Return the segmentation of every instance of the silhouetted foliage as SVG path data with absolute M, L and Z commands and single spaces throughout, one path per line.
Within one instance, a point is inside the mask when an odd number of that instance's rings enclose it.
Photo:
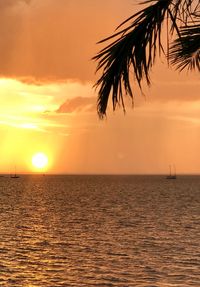
M 176 65 L 177 69 L 182 70 L 186 68 L 191 69 L 196 69 L 200 72 L 200 5 L 199 0 L 149 0 L 143 3 L 146 7 L 133 15 L 123 22 L 117 29 L 118 31 L 111 36 L 99 42 L 102 43 L 112 41 L 96 55 L 93 59 L 98 62 L 97 71 L 101 70 L 102 74 L 95 86 L 99 88 L 98 95 L 98 113 L 101 118 L 105 116 L 109 97 L 112 94 L 113 109 L 115 109 L 117 104 L 121 104 L 125 111 L 124 98 L 124 94 L 128 94 L 133 100 L 132 80 L 130 76 L 133 74 L 133 78 L 141 89 L 142 80 L 146 81 L 149 86 L 150 82 L 150 72 L 155 60 L 158 49 L 159 55 L 163 53 L 168 59 L 172 65 Z M 167 32 L 167 49 L 163 47 L 161 34 L 164 26 L 165 24 Z M 175 40 L 172 39 L 175 35 Z

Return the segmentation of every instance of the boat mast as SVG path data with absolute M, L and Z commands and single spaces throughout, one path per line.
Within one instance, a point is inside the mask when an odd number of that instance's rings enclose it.
M 173 165 L 174 169 L 174 176 L 176 176 L 176 168 L 175 164 Z
M 171 169 L 171 165 L 169 165 L 170 172 L 169 176 L 171 177 L 172 173 Z

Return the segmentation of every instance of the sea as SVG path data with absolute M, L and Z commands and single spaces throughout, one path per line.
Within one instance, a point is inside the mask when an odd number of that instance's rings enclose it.
M 12 179 L 6 176 L 0 178 L 0 287 L 53 287 L 66 286 L 133 287 L 179 287 L 200 286 L 200 176 L 178 176 L 176 180 L 167 180 L 165 176 L 99 175 L 23 175 L 16 179 Z

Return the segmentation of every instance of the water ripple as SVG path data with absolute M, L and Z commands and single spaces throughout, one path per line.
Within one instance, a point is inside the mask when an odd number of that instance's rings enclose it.
M 0 229 L 1 233 L 0 250 L 0 287 L 40 287 L 78 286 L 153 287 L 179 287 L 200 286 L 200 240 L 200 177 L 183 177 L 171 182 L 161 177 L 123 176 L 48 176 L 44 177 L 36 176 L 25 176 L 16 181 L 9 178 L 0 178 Z

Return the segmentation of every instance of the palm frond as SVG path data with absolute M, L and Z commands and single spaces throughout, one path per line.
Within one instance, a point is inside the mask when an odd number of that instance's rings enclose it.
M 193 24 L 195 25 L 186 26 L 181 28 L 180 31 L 181 37 L 176 39 L 171 47 L 169 57 L 171 61 L 172 65 L 176 65 L 177 69 L 181 71 L 186 68 L 192 70 L 196 69 L 200 72 L 200 24 Z
M 170 0 L 166 1 L 159 1 L 161 0 L 154 1 L 150 0 L 150 2 L 156 2 L 155 4 L 147 7 L 129 18 L 132 22 L 130 25 L 119 32 L 104 40 L 105 41 L 109 40 L 117 36 L 121 36 L 119 38 L 105 48 L 100 51 L 93 59 L 98 61 L 97 71 L 103 67 L 103 74 L 97 82 L 95 86 L 100 87 L 98 101 L 98 112 L 100 117 L 103 117 L 106 113 L 106 111 L 109 95 L 112 94 L 113 109 L 116 108 L 117 103 L 121 103 L 125 110 L 123 99 L 123 93 L 130 95 L 133 99 L 133 94 L 131 86 L 130 74 L 129 72 L 132 67 L 134 76 L 134 77 L 141 88 L 141 80 L 145 77 L 147 84 L 150 84 L 149 72 L 154 62 L 158 46 L 159 51 L 163 50 L 161 42 L 161 32 L 162 24 L 171 2 Z
M 169 40 L 168 36 L 176 32 L 178 38 L 172 47 L 170 54 L 170 58 L 172 63 L 180 65 L 181 69 L 185 64 L 192 69 L 199 66 L 199 50 L 193 46 L 198 42 L 198 36 L 191 34 L 195 31 L 191 28 L 189 36 L 184 29 L 180 30 L 179 26 L 183 25 L 188 26 L 189 21 L 194 22 L 198 14 L 199 8 L 199 0 L 148 0 L 142 3 L 149 6 L 131 16 L 120 25 L 118 27 L 120 30 L 109 37 L 99 42 L 100 43 L 112 41 L 92 59 L 98 61 L 97 70 L 101 70 L 102 74 L 94 86 L 98 89 L 98 100 L 97 107 L 100 118 L 105 116 L 110 94 L 112 97 L 113 109 L 115 110 L 117 104 L 121 104 L 125 111 L 124 99 L 123 101 L 124 94 L 128 94 L 133 99 L 132 81 L 135 80 L 138 85 L 142 89 L 141 83 L 143 79 L 150 85 L 150 72 L 158 52 L 164 51 L 161 40 L 161 32 L 165 18 L 170 25 L 167 37 L 167 46 L 169 46 Z M 178 54 L 181 50 L 185 54 L 186 50 L 188 51 L 187 58 L 184 58 L 184 63 L 182 66 L 183 54 Z M 192 43 L 186 44 L 189 37 Z

